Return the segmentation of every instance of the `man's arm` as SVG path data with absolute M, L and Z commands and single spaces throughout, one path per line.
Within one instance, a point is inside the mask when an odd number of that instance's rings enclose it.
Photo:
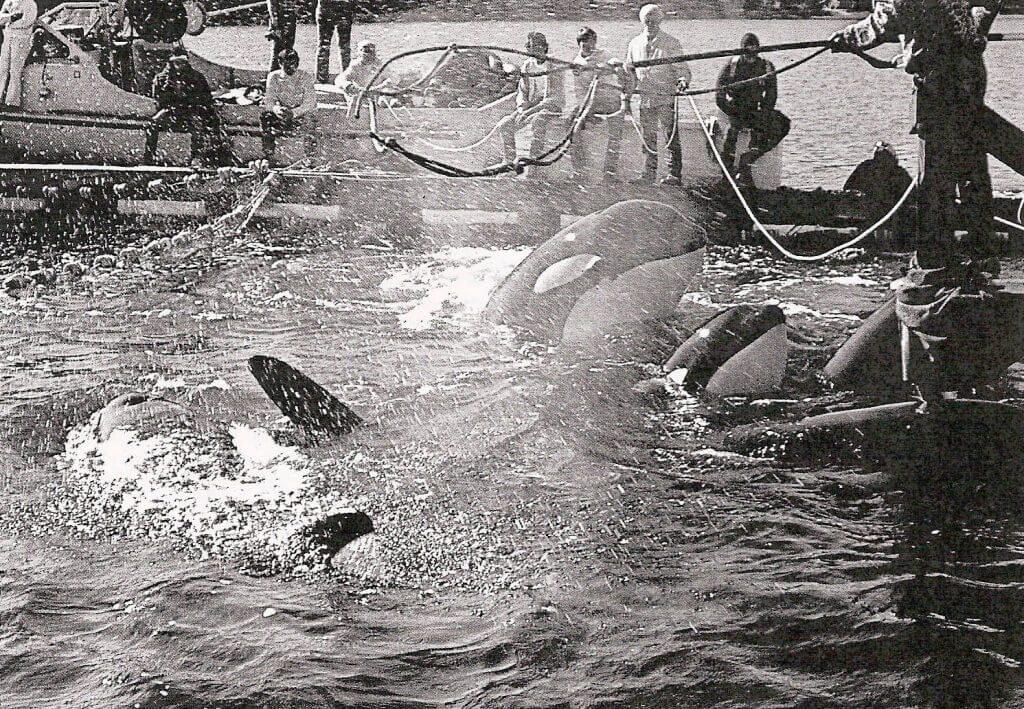
M 766 75 L 762 83 L 763 93 L 761 109 L 768 111 L 773 110 L 777 101 L 777 77 L 774 66 L 769 60 L 764 60 L 764 66 Z
M 732 115 L 732 99 L 725 87 L 732 82 L 732 69 L 734 60 L 730 59 L 723 67 L 719 74 L 716 83 L 716 103 L 719 109 L 727 115 Z
M 263 102 L 263 110 L 270 111 L 280 106 L 280 99 L 278 87 L 275 78 L 275 72 L 267 75 L 266 86 Z
M 867 50 L 888 42 L 895 42 L 899 40 L 899 35 L 906 32 L 903 27 L 900 9 L 905 0 L 875 0 L 873 12 L 863 19 L 849 26 L 832 36 L 837 49 L 852 49 Z

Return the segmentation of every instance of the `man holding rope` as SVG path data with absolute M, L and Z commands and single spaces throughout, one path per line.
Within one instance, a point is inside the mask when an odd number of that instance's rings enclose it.
M 527 125 L 531 126 L 533 134 L 530 150 L 530 157 L 536 157 L 545 151 L 547 128 L 562 112 L 564 105 L 564 83 L 563 72 L 553 68 L 547 60 L 548 43 L 544 33 L 535 31 L 528 34 L 526 49 L 532 55 L 521 67 L 515 112 L 504 119 L 502 130 L 505 160 L 511 164 L 517 157 L 515 138 L 516 132 Z M 532 167 L 527 169 L 527 177 L 534 173 Z
M 658 126 L 665 134 L 670 154 L 669 174 L 662 181 L 666 184 L 681 185 L 682 155 L 675 108 L 676 93 L 687 88 L 691 80 L 691 72 L 686 63 L 682 62 L 640 67 L 635 66 L 636 62 L 683 55 L 682 47 L 677 39 L 660 29 L 665 14 L 657 4 L 647 4 L 640 9 L 639 18 L 644 30 L 629 43 L 626 56 L 626 68 L 635 78 L 635 92 L 640 94 L 640 122 L 644 156 L 643 176 L 636 182 L 652 185 L 656 177 L 658 160 Z
M 982 54 L 987 45 L 968 0 L 875 0 L 872 14 L 832 36 L 832 51 L 866 50 L 887 42 L 897 42 L 901 34 L 913 43 L 904 69 L 913 74 L 917 91 L 915 132 L 923 142 L 923 165 L 918 204 L 919 225 L 918 264 L 925 268 L 941 268 L 957 261 L 954 231 L 958 194 L 967 220 L 969 242 L 963 245 L 972 255 L 985 255 L 992 244 L 993 198 L 983 133 L 978 122 L 984 109 L 986 71 Z

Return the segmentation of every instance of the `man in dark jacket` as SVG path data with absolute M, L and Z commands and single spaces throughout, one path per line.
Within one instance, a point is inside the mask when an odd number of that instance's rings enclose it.
M 738 169 L 740 177 L 752 182 L 749 171 L 751 164 L 777 146 L 789 132 L 790 123 L 787 117 L 775 109 L 777 98 L 777 82 L 774 64 L 758 55 L 759 39 L 752 33 L 746 33 L 740 41 L 744 54 L 732 57 L 719 74 L 717 82 L 717 105 L 730 120 L 723 151 L 723 159 L 728 166 L 734 166 L 737 139 L 741 130 L 748 129 L 751 133 L 748 149 L 740 157 Z
M 168 62 L 164 69 L 153 79 L 153 95 L 159 107 L 146 130 L 146 144 L 143 162 L 152 163 L 161 130 L 184 131 L 190 133 L 192 140 L 192 156 L 194 160 L 218 162 L 229 162 L 226 137 L 214 106 L 210 87 L 204 76 L 191 66 L 184 52 L 178 51 Z
M 957 195 L 961 201 L 968 228 L 967 252 L 983 254 L 991 247 L 993 208 L 986 147 L 978 123 L 983 111 L 987 76 L 982 54 L 987 41 L 968 0 L 875 0 L 872 14 L 832 36 L 833 51 L 866 50 L 886 42 L 898 41 L 901 34 L 913 44 L 904 69 L 913 74 L 917 91 L 915 132 L 923 142 L 923 174 L 918 196 L 918 264 L 924 268 L 948 266 L 958 258 L 954 238 Z
M 342 72 L 349 66 L 351 57 L 351 31 L 353 22 L 354 6 L 353 0 L 318 0 L 316 8 L 316 20 L 318 32 L 318 45 L 316 69 L 317 83 L 325 84 L 330 82 L 330 59 L 332 39 L 336 31 L 338 40 Z

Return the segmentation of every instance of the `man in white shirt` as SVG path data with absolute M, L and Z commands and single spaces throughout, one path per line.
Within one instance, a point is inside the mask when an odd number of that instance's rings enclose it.
M 574 122 L 576 113 L 583 104 L 594 78 L 598 77 L 594 98 L 588 116 L 598 115 L 609 116 L 604 121 L 608 131 L 608 140 L 604 166 L 604 182 L 618 182 L 618 165 L 624 121 L 621 108 L 623 98 L 621 78 L 615 72 L 623 70 L 621 61 L 612 57 L 607 51 L 597 47 L 598 38 L 596 31 L 588 27 L 583 27 L 576 38 L 580 53 L 573 59 L 574 84 L 577 105 L 566 117 L 566 130 L 570 130 Z M 570 154 L 572 161 L 574 179 L 579 180 L 583 178 L 586 165 L 585 149 L 580 139 L 571 143 Z M 592 123 L 594 119 L 587 118 L 584 125 Z
M 553 68 L 547 61 L 548 43 L 545 36 L 539 32 L 529 32 L 526 47 L 531 56 L 521 67 L 519 85 L 516 102 L 516 111 L 505 119 L 501 131 L 503 135 L 505 158 L 508 163 L 516 159 L 515 133 L 529 124 L 532 128 L 533 136 L 530 151 L 531 157 L 537 157 L 544 152 L 546 144 L 546 133 L 551 122 L 560 116 L 564 105 L 564 72 L 556 70 L 546 73 Z
M 635 91 L 640 94 L 640 123 L 644 144 L 644 163 L 642 183 L 653 184 L 657 170 L 657 146 L 658 126 L 665 133 L 670 155 L 669 175 L 661 182 L 668 184 L 681 184 L 681 147 L 675 113 L 675 94 L 689 86 L 692 74 L 685 62 L 637 68 L 635 62 L 683 55 L 683 51 L 679 41 L 661 30 L 664 13 L 658 5 L 648 4 L 641 8 L 639 15 L 644 30 L 630 42 L 627 49 L 626 68 L 634 74 L 636 82 Z
M 299 69 L 299 58 L 294 49 L 285 49 L 280 54 L 279 60 L 281 68 L 268 73 L 261 120 L 264 156 L 268 161 L 272 161 L 275 148 L 275 138 L 280 135 L 291 132 L 297 128 L 297 119 L 314 111 L 316 107 L 316 97 L 313 75 Z M 312 154 L 315 127 L 310 121 L 304 136 L 304 142 L 307 155 Z
M 5 0 L 0 7 L 0 24 L 3 28 L 3 44 L 0 50 L 0 95 L 5 106 L 20 107 L 22 102 L 22 73 L 32 44 L 32 30 L 38 15 L 38 7 L 35 0 Z

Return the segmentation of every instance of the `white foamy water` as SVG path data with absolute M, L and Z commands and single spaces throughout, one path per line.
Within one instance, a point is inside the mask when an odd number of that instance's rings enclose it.
M 380 283 L 383 292 L 400 292 L 419 293 L 421 296 L 402 305 L 410 308 L 398 316 L 400 327 L 417 331 L 426 330 L 434 326 L 436 320 L 442 317 L 452 320 L 479 314 L 483 311 L 494 288 L 530 253 L 531 249 L 523 248 L 496 251 L 491 249 L 471 247 L 448 248 L 427 256 L 429 260 L 414 267 L 399 270 Z

